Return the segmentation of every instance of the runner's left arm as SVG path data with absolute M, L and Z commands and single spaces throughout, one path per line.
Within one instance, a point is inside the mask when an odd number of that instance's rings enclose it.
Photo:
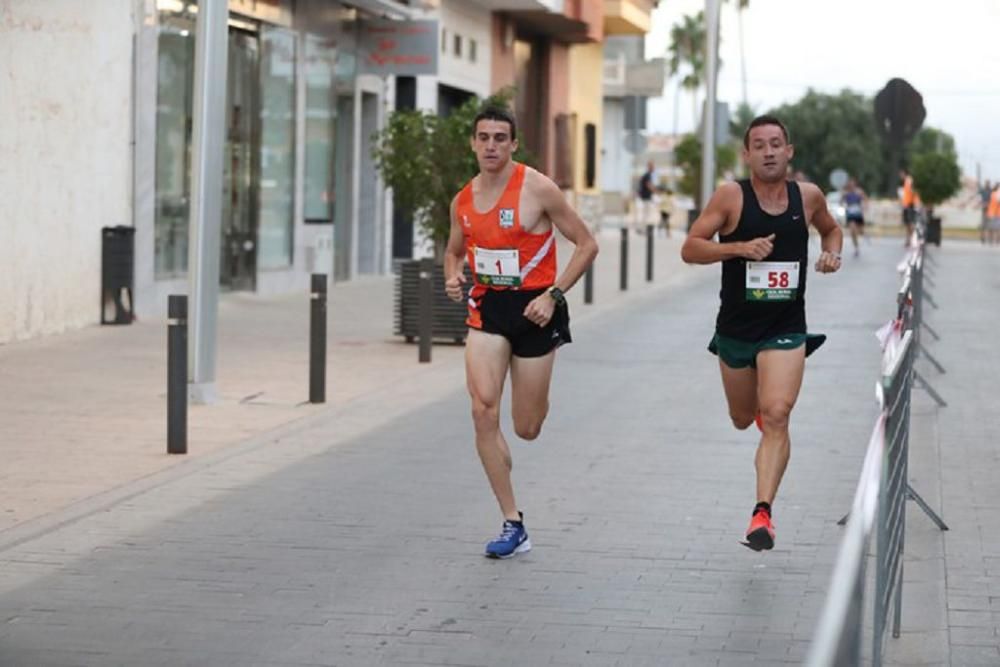
M 821 252 L 815 266 L 817 271 L 823 273 L 835 272 L 840 268 L 843 239 L 842 230 L 829 212 L 825 198 L 819 188 L 813 184 L 801 183 L 801 187 L 810 223 L 816 228 L 821 238 Z
M 575 245 L 569 262 L 561 275 L 557 277 L 554 286 L 566 293 L 578 281 L 597 256 L 599 248 L 596 240 L 576 211 L 572 208 L 561 190 L 548 178 L 535 172 L 532 179 L 532 186 L 544 213 L 564 237 Z
M 553 286 L 565 293 L 573 286 L 586 271 L 597 255 L 599 250 L 597 242 L 584 222 L 569 204 L 561 190 L 548 178 L 536 172 L 529 171 L 526 177 L 526 184 L 530 193 L 541 206 L 542 211 L 559 231 L 564 236 L 574 245 L 573 253 L 562 274 L 558 276 Z M 542 294 L 528 305 L 524 312 L 525 317 L 544 327 L 552 315 L 555 305 L 553 299 L 547 294 Z

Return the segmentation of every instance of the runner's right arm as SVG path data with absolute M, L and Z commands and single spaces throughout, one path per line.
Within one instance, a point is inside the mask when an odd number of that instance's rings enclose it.
M 727 183 L 716 190 L 705 209 L 693 224 L 682 247 L 681 254 L 682 260 L 690 264 L 709 264 L 733 258 L 742 257 L 757 261 L 764 259 L 772 253 L 774 235 L 754 239 L 747 242 L 720 243 L 712 238 L 725 228 L 734 210 L 738 210 L 742 191 L 738 183 Z
M 457 218 L 456 211 L 457 196 L 451 201 L 450 212 L 451 221 L 449 239 L 445 250 L 444 261 L 445 289 L 447 296 L 458 303 L 464 298 L 462 287 L 466 282 L 463 269 L 465 260 L 465 247 L 463 231 Z

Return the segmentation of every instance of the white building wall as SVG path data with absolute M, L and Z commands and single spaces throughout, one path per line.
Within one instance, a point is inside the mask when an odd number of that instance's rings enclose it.
M 131 79 L 133 33 L 133 0 L 0 0 L 0 192 L 4 193 L 0 214 L 0 259 L 0 343 L 82 327 L 100 320 L 100 227 L 131 224 Z
M 438 85 L 442 84 L 472 92 L 483 99 L 493 92 L 490 88 L 492 46 L 491 41 L 491 11 L 467 0 L 442 0 L 439 9 L 426 15 L 439 21 L 439 39 L 443 35 L 447 43 L 439 44 L 438 76 L 417 76 L 417 108 L 432 113 L 438 113 Z M 413 257 L 430 256 L 434 248 L 417 224 L 414 231 Z M 456 34 L 462 36 L 462 53 L 456 56 L 453 41 Z M 476 56 L 474 62 L 470 57 L 470 39 L 476 42 Z
M 633 156 L 624 145 L 625 133 L 625 113 L 623 101 L 619 98 L 604 98 L 603 107 L 603 124 L 601 158 L 601 189 L 605 192 L 619 193 L 627 198 L 630 194 Z
M 439 55 L 439 83 L 472 92 L 481 97 L 490 95 L 491 55 L 491 11 L 466 0 L 444 0 L 441 4 L 439 17 L 442 26 L 447 32 L 447 46 Z M 455 55 L 454 48 L 454 35 L 460 35 L 462 44 L 461 54 Z M 476 45 L 475 61 L 470 58 L 470 45 L 473 40 Z

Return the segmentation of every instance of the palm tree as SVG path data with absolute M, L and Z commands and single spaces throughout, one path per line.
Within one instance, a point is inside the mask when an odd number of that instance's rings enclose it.
M 677 111 L 680 89 L 684 88 L 690 91 L 692 95 L 693 118 L 697 119 L 697 92 L 704 80 L 705 72 L 706 29 L 705 25 L 704 12 L 700 12 L 696 15 L 683 17 L 682 23 L 674 25 L 671 30 L 671 43 L 668 51 L 670 74 L 677 77 L 683 68 L 687 70 L 686 74 L 678 80 L 677 92 L 675 98 L 674 121 L 674 135 L 677 135 Z
M 739 40 L 741 68 L 742 98 L 742 104 L 748 106 L 747 82 L 743 27 L 743 10 L 749 7 L 749 0 L 738 0 L 737 5 Z
M 745 130 L 757 115 L 756 111 L 752 106 L 742 101 L 737 107 L 730 120 L 730 132 L 734 139 L 741 141 Z

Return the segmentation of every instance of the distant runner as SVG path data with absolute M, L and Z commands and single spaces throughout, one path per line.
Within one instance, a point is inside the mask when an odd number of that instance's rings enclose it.
M 867 197 L 866 193 L 858 186 L 854 178 L 850 178 L 843 193 L 843 201 L 846 211 L 846 223 L 850 233 L 854 251 L 854 258 L 860 255 L 859 237 L 864 235 L 864 227 L 865 223 L 863 210 Z

